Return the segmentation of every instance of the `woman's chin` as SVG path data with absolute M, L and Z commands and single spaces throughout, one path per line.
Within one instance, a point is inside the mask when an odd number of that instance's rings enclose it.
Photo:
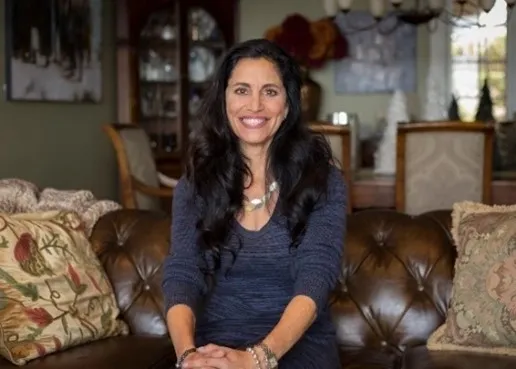
M 270 143 L 271 139 L 267 136 L 262 135 L 260 136 L 255 135 L 251 136 L 252 135 L 248 135 L 240 137 L 241 144 L 245 146 L 251 147 L 255 147 L 266 146 Z

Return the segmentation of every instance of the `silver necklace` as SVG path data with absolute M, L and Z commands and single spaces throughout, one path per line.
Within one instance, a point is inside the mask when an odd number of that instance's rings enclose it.
M 275 181 L 269 185 L 268 190 L 262 197 L 252 199 L 248 199 L 245 195 L 244 197 L 246 202 L 246 204 L 244 204 L 244 211 L 247 212 L 251 212 L 258 209 L 262 208 L 269 200 L 272 195 L 272 193 L 278 189 L 278 183 Z

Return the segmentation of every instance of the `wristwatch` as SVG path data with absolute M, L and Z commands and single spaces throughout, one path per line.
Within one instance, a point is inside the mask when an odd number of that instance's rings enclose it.
M 278 367 L 278 361 L 275 355 L 265 343 L 262 342 L 257 345 L 264 351 L 266 362 L 267 360 L 267 368 L 270 369 L 277 369 Z

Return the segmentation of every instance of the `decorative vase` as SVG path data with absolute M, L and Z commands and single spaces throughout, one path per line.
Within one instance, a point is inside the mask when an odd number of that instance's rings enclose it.
M 406 97 L 402 91 L 396 90 L 393 95 L 387 111 L 386 118 L 387 125 L 386 126 L 381 140 L 375 155 L 375 167 L 374 172 L 381 175 L 392 175 L 396 173 L 396 156 L 397 134 L 397 130 L 399 122 L 409 122 L 409 116 Z
M 309 70 L 305 67 L 301 67 L 301 72 L 302 82 L 301 91 L 302 115 L 304 122 L 308 123 L 312 122 L 317 121 L 318 116 L 321 102 L 322 90 L 321 86 L 315 81 L 310 78 Z

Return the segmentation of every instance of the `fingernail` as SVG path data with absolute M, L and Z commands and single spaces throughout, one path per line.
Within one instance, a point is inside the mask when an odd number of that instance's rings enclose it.
M 199 351 L 201 351 L 205 350 L 205 347 L 203 346 L 196 349 Z

